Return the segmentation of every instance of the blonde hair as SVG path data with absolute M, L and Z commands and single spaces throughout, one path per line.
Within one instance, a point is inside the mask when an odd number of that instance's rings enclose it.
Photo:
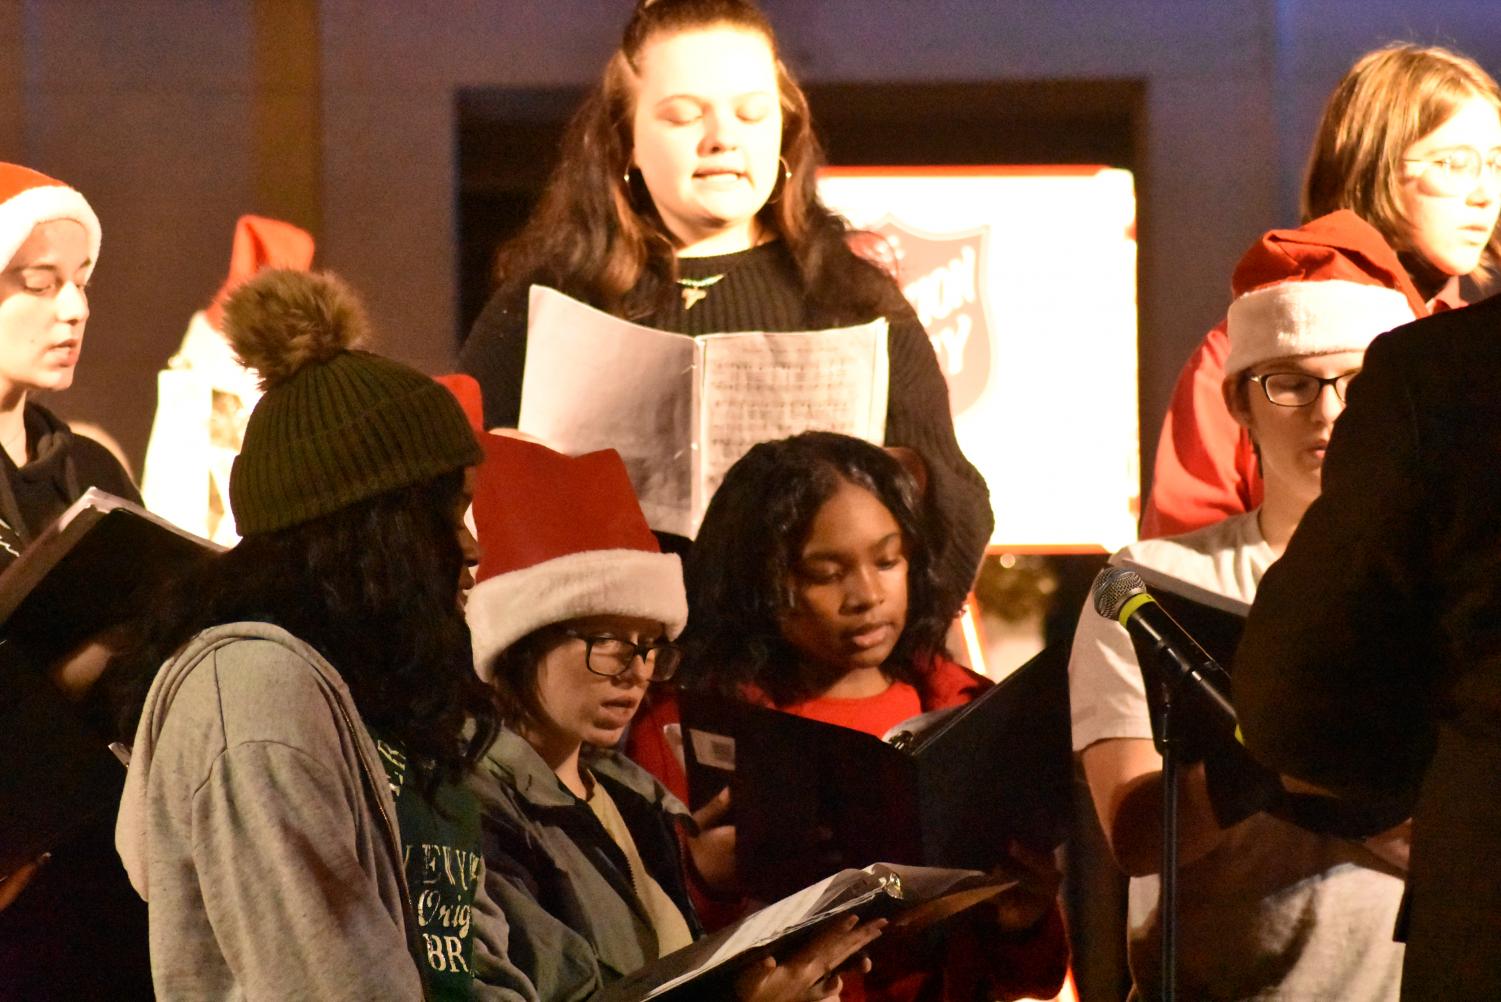
M 1444 123 L 1464 101 L 1477 97 L 1487 100 L 1501 112 L 1501 86 L 1475 62 L 1444 48 L 1397 44 L 1367 53 L 1353 65 L 1331 95 L 1319 125 L 1306 174 L 1302 210 L 1304 222 L 1339 209 L 1350 209 L 1375 227 L 1397 251 L 1411 251 L 1410 223 L 1401 207 L 1402 155 L 1414 143 Z M 1493 233 L 1477 271 L 1483 278 L 1501 259 L 1501 235 Z

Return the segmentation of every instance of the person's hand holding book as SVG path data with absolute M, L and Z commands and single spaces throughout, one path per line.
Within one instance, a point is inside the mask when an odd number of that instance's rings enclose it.
M 793 954 L 781 960 L 769 957 L 745 969 L 736 980 L 736 997 L 744 1002 L 824 1002 L 838 999 L 843 986 L 841 971 L 853 965 L 863 972 L 870 970 L 870 961 L 860 952 L 879 937 L 887 922 L 884 918 L 861 923 L 855 915 L 840 920 Z
M 1006 932 L 1021 932 L 1032 929 L 1045 917 L 1055 904 L 1061 881 L 1061 874 L 1052 854 L 1040 852 L 1014 840 L 1008 847 L 1009 860 L 995 871 L 1017 881 L 1015 885 L 998 896 L 989 906 L 995 911 L 997 924 Z
M 687 837 L 686 841 L 693 874 L 704 889 L 715 895 L 738 893 L 737 871 L 735 858 L 736 832 L 734 824 L 725 822 L 731 807 L 730 787 L 726 787 L 692 814 L 699 833 Z
M 21 893 L 43 864 L 50 858 L 50 854 L 45 854 L 32 862 L 24 865 L 0 878 L 0 911 L 3 911 L 18 898 Z

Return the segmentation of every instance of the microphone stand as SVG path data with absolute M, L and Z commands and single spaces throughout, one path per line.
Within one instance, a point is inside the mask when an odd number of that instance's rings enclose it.
M 1187 682 L 1190 695 L 1197 693 L 1211 705 L 1206 712 L 1234 726 L 1235 714 L 1232 706 L 1203 673 L 1223 678 L 1224 672 L 1166 612 L 1137 618 L 1137 611 L 1155 604 L 1139 574 L 1125 568 L 1107 568 L 1096 578 L 1092 593 L 1096 612 L 1107 619 L 1118 621 L 1131 635 L 1145 686 L 1154 687 L 1160 697 L 1151 708 L 1154 744 L 1162 758 L 1161 784 L 1162 806 L 1162 851 L 1160 871 L 1159 924 L 1161 939 L 1161 1000 L 1175 1002 L 1177 978 L 1179 805 L 1180 777 L 1186 742 L 1194 740 L 1193 733 L 1180 735 L 1177 705 Z M 1180 649 L 1180 644 L 1202 659 L 1197 665 Z M 1159 670 L 1154 676 L 1149 665 Z
M 1178 906 L 1179 779 L 1181 767 L 1180 741 L 1175 724 L 1175 699 L 1182 681 L 1193 673 L 1193 669 L 1174 648 L 1159 642 L 1152 651 L 1163 670 L 1160 685 L 1161 698 L 1153 731 L 1155 745 L 1162 758 L 1162 845 L 1159 893 L 1161 1002 L 1176 1002 Z

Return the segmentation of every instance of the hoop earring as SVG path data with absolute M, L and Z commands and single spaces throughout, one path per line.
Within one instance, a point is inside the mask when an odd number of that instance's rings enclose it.
M 638 194 L 638 187 L 634 180 L 641 180 L 641 188 L 644 188 L 644 181 L 641 177 L 639 169 L 629 164 L 621 176 L 622 182 L 622 193 L 626 204 L 632 212 L 641 212 L 640 206 L 641 198 Z
M 778 203 L 782 197 L 791 179 L 790 166 L 785 157 L 779 157 L 779 162 L 782 167 L 782 172 L 771 194 L 768 198 L 766 204 L 770 205 Z

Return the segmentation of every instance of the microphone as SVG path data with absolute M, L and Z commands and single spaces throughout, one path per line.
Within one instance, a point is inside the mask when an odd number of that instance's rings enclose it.
M 1105 567 L 1096 578 L 1092 590 L 1093 605 L 1100 616 L 1118 621 L 1136 641 L 1179 672 L 1175 685 L 1191 680 L 1195 691 L 1206 700 L 1214 715 L 1221 718 L 1233 730 L 1237 724 L 1235 711 L 1218 687 L 1209 678 L 1229 679 L 1224 670 L 1167 612 L 1149 593 L 1141 576 L 1128 568 Z
M 1183 762 L 1204 760 L 1208 793 L 1214 815 L 1221 826 L 1226 828 L 1261 810 L 1274 810 L 1287 799 L 1277 774 L 1253 760 L 1237 739 L 1238 721 L 1234 709 L 1210 677 L 1228 684 L 1229 675 L 1150 595 L 1141 576 L 1128 568 L 1108 567 L 1097 576 L 1092 591 L 1095 609 L 1101 616 L 1118 621 L 1131 635 L 1147 686 L 1149 703 L 1153 706 L 1153 732 L 1160 752 L 1169 755 L 1163 735 L 1170 712 L 1160 690 L 1183 695 L 1172 695 L 1172 703 L 1190 702 L 1195 709 L 1170 728 L 1175 734 L 1173 751 Z M 1165 672 L 1177 673 L 1164 684 L 1151 682 Z
M 1259 811 L 1267 811 L 1311 832 L 1347 838 L 1362 838 L 1389 828 L 1411 815 L 1411 797 L 1399 795 L 1353 803 L 1317 795 L 1288 794 L 1277 773 L 1253 760 L 1238 739 L 1238 722 L 1234 709 L 1207 676 L 1228 681 L 1229 676 L 1151 596 L 1139 574 L 1127 568 L 1107 567 L 1097 576 L 1091 592 L 1095 609 L 1103 617 L 1116 620 L 1130 633 L 1146 678 L 1153 667 L 1178 673 L 1166 688 L 1183 687 L 1198 707 L 1192 718 L 1178 726 L 1177 752 L 1184 761 L 1203 758 L 1211 807 L 1219 824 L 1226 828 Z M 1154 707 L 1153 732 L 1158 736 L 1160 699 L 1156 686 L 1148 684 L 1148 698 Z

